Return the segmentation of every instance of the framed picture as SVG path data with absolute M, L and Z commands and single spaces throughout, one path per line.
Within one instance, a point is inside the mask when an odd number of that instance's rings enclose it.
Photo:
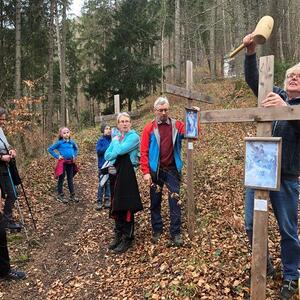
M 257 189 L 278 191 L 280 188 L 281 162 L 281 152 L 282 144 L 281 137 L 249 137 L 244 139 L 246 144 L 245 149 L 245 162 L 244 183 L 246 187 Z
M 199 133 L 199 129 L 198 125 L 199 121 L 199 117 L 198 110 L 193 109 L 189 108 L 185 108 L 185 138 L 198 139 Z

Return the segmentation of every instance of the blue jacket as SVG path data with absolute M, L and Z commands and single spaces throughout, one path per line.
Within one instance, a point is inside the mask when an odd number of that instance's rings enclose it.
M 105 161 L 104 156 L 105 151 L 106 151 L 109 146 L 111 142 L 111 136 L 109 135 L 102 135 L 98 140 L 96 146 L 96 150 L 98 158 L 98 167 L 100 170 Z
M 123 155 L 127 153 L 129 154 L 131 162 L 135 168 L 139 165 L 139 152 L 140 138 L 138 134 L 137 134 L 135 130 L 130 130 L 130 131 L 126 133 L 122 141 L 120 141 L 116 138 L 113 139 L 110 145 L 106 151 L 104 155 L 104 159 L 114 164 L 116 159 L 118 155 Z
M 61 139 L 48 148 L 48 152 L 56 159 L 58 159 L 60 154 L 64 159 L 68 160 L 76 158 L 78 154 L 78 147 L 76 143 L 72 139 L 68 140 L 65 140 Z M 56 153 L 55 151 L 56 149 Z
M 282 153 L 281 172 L 282 176 L 295 176 L 295 177 L 300 175 L 300 121 L 296 120 L 291 121 L 274 121 L 272 128 L 272 136 L 277 137 L 282 137 Z M 245 78 L 247 83 L 252 90 L 255 95 L 258 96 L 258 72 L 256 59 L 256 55 L 254 54 L 252 55 L 246 55 L 245 62 Z M 274 86 L 273 88 L 273 92 L 278 94 L 289 105 L 300 105 L 300 98 L 289 99 L 286 91 L 278 87 Z

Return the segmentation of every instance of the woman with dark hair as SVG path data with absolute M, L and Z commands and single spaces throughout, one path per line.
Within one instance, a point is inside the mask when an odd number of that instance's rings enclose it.
M 131 129 L 131 121 L 130 116 L 124 112 L 118 115 L 117 120 L 117 125 L 120 132 L 119 136 L 114 137 L 110 145 L 104 155 L 105 160 L 109 161 L 113 166 L 109 167 L 108 171 L 110 175 L 111 193 L 111 215 L 115 220 L 115 236 L 109 247 L 116 255 L 127 251 L 132 246 L 134 238 L 134 213 L 143 209 L 140 197 L 135 171 L 139 163 L 139 149 L 140 139 L 135 130 Z

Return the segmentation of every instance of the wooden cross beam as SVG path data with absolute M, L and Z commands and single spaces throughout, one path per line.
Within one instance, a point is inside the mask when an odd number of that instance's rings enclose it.
M 273 90 L 273 74 L 274 56 L 260 57 L 259 72 L 259 81 L 258 108 L 209 111 L 204 111 L 200 113 L 200 122 L 205 123 L 230 122 L 250 122 L 257 121 L 257 136 L 262 137 L 269 137 L 272 133 L 272 121 L 277 120 L 300 120 L 300 107 L 261 108 L 261 101 L 266 98 L 267 94 Z M 267 253 L 268 223 L 268 212 L 255 208 L 254 213 L 253 240 L 252 251 L 251 286 L 251 300 L 264 300 L 266 296 L 266 273 Z M 269 191 L 265 190 L 255 190 L 254 199 L 262 199 L 267 204 L 269 200 Z
M 207 95 L 204 95 L 201 93 L 190 88 L 184 88 L 177 86 L 169 84 L 165 84 L 165 91 L 168 93 L 183 97 L 191 100 L 202 101 L 202 102 L 213 103 L 213 98 Z

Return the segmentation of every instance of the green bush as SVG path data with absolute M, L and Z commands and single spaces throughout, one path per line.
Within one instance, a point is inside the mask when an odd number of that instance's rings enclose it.
M 285 73 L 287 69 L 294 65 L 294 63 L 289 61 L 275 61 L 274 66 L 274 85 L 278 86 L 283 87 L 283 85 L 285 77 Z
M 91 119 L 92 117 L 90 111 L 86 110 L 80 113 L 80 126 L 82 127 L 86 127 L 91 126 Z

